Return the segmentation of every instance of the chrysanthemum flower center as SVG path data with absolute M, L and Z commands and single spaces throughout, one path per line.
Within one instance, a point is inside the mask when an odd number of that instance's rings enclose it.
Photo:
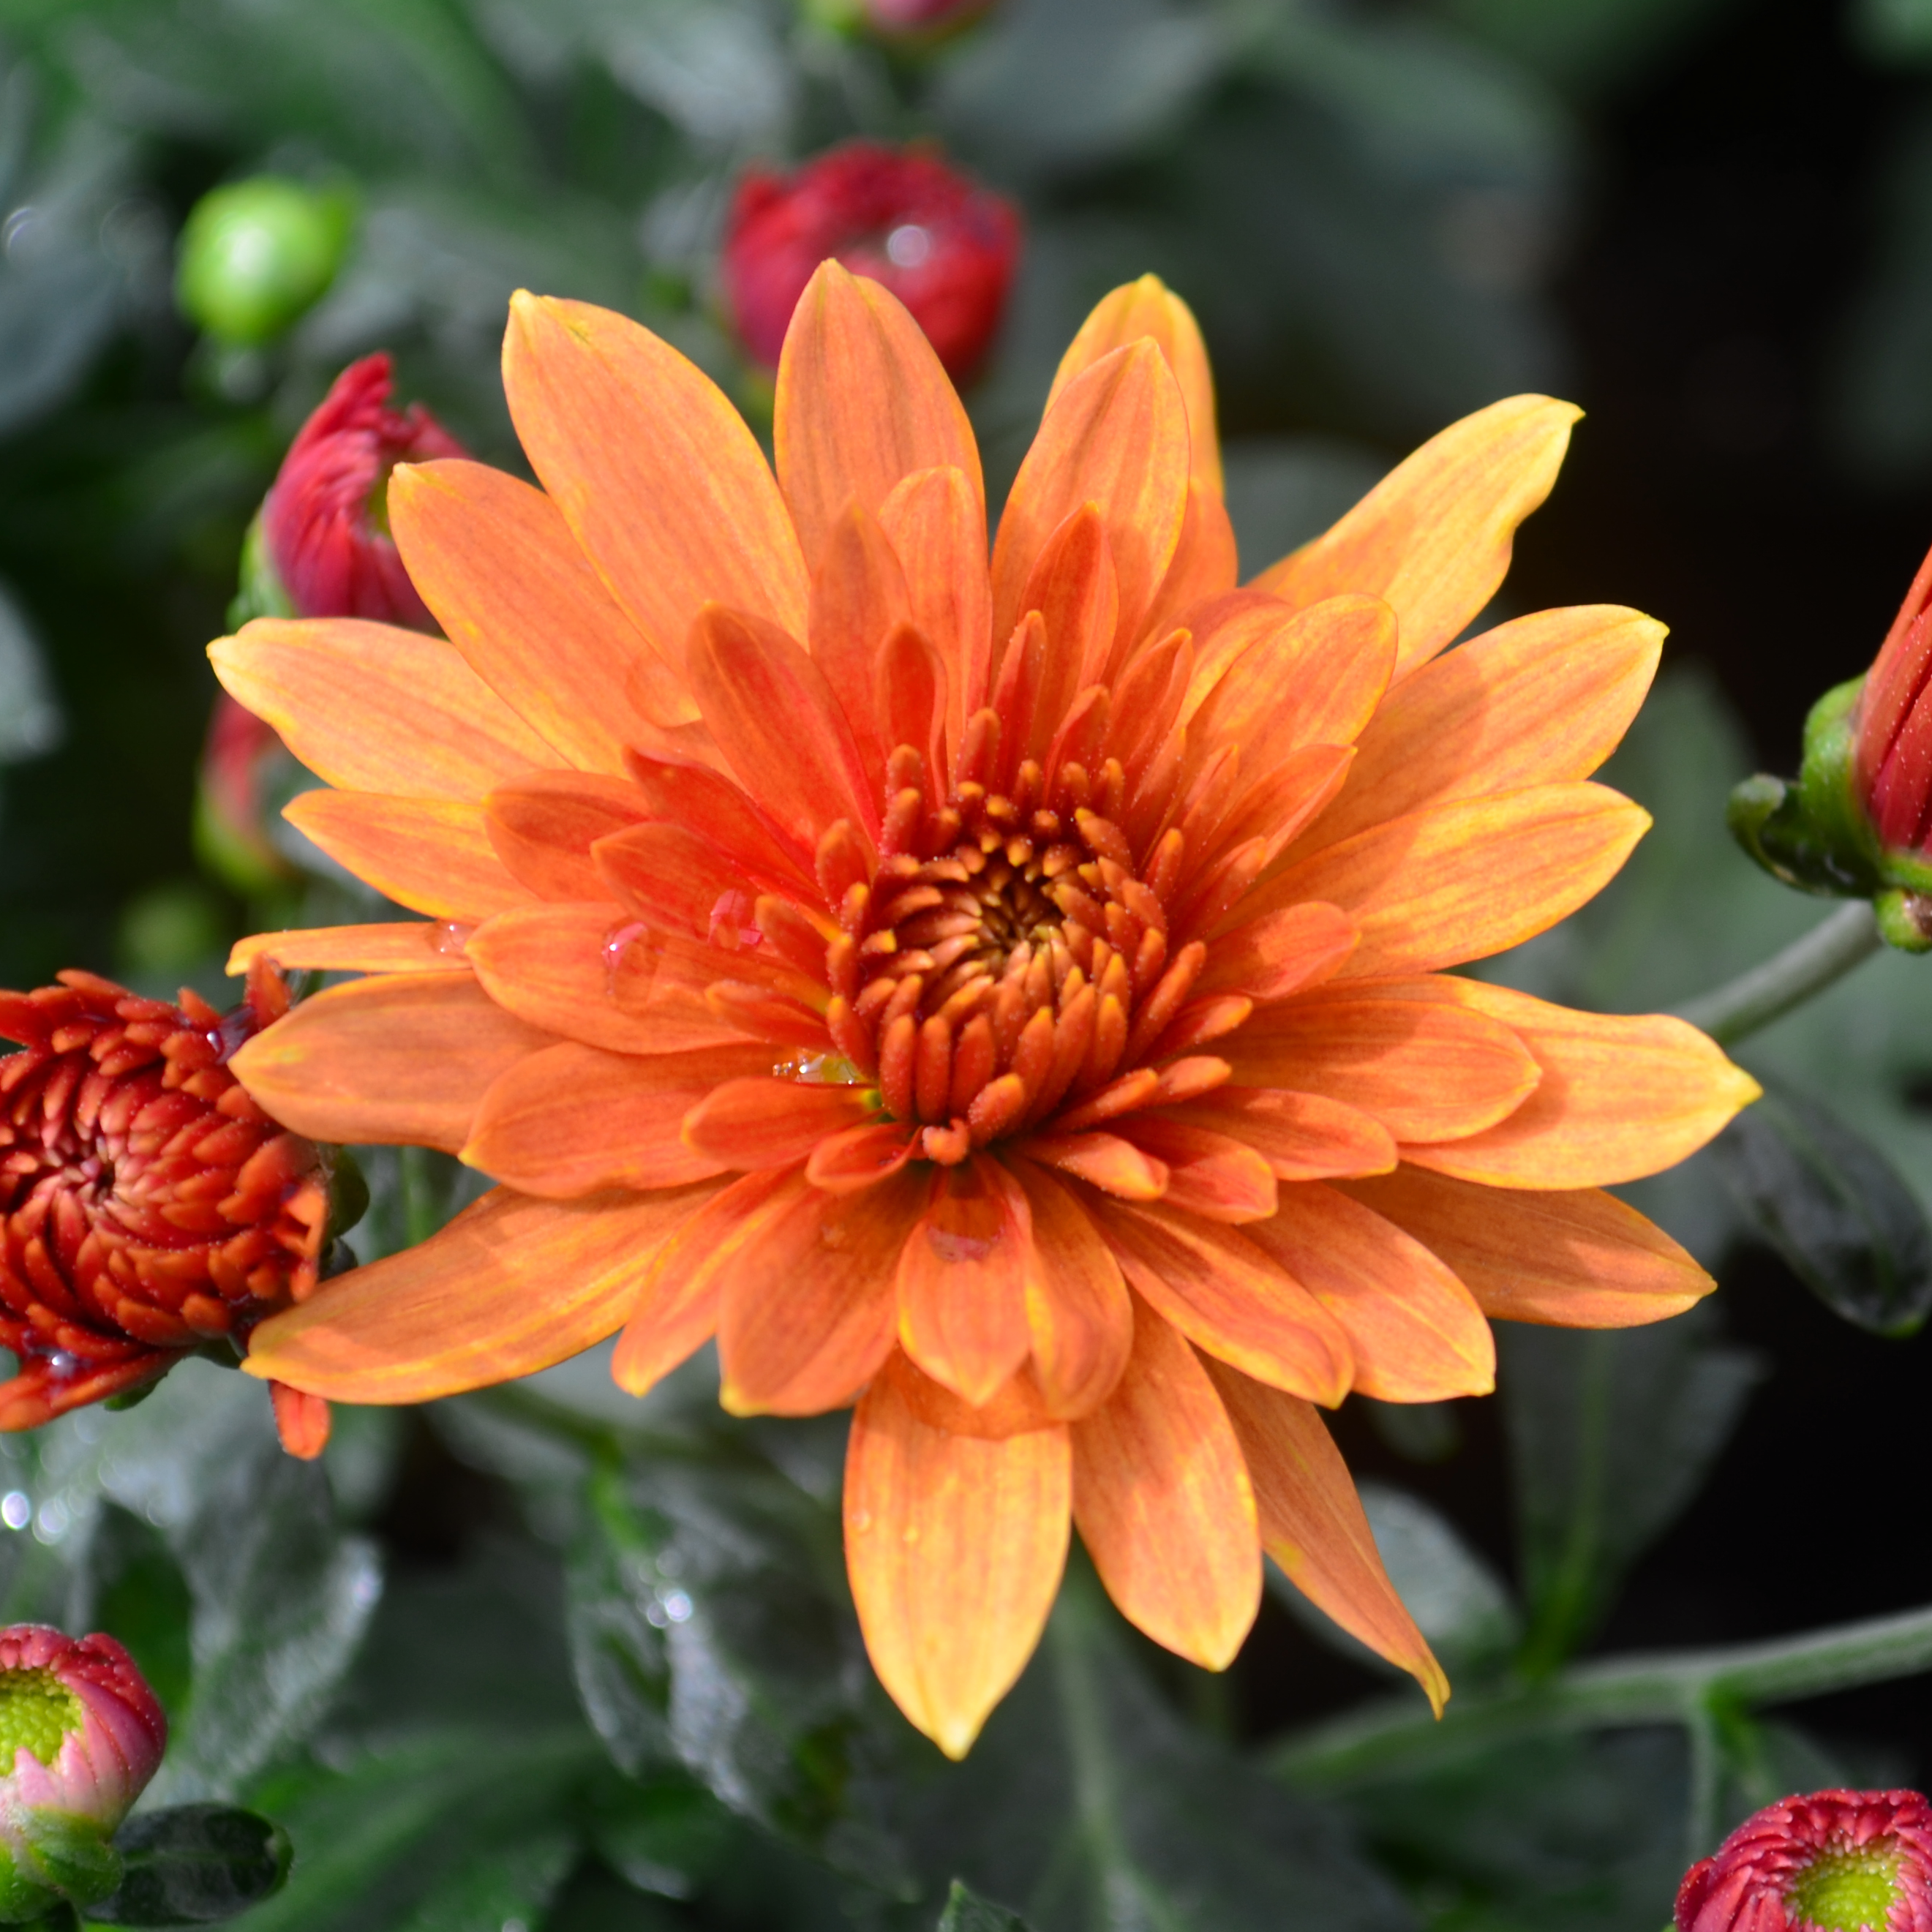
M 922 1154 L 946 1165 L 964 1160 L 974 1147 L 1040 1124 L 1058 1110 L 1108 1088 L 1156 1049 L 1178 1051 L 1172 1028 L 1205 959 L 1198 943 L 1169 955 L 1166 893 L 1178 868 L 1184 842 L 1174 830 L 1160 839 L 1144 877 L 1117 819 L 1126 785 L 1120 764 L 1108 758 L 1094 778 L 1077 764 L 1059 764 L 1048 792 L 1039 763 L 1026 760 L 1001 791 L 967 778 L 938 809 L 929 808 L 920 757 L 901 746 L 889 764 L 889 807 L 876 877 L 850 887 L 840 903 L 844 934 L 828 956 L 835 997 L 827 1022 L 841 1049 L 856 1066 L 876 1075 L 885 1111 L 895 1119 L 923 1124 Z
M 58 1755 L 65 1736 L 82 1725 L 84 1714 L 79 1699 L 49 1670 L 26 1666 L 0 1672 L 0 1768 L 10 1771 L 19 1750 L 26 1748 L 41 1764 L 50 1764 Z
M 1894 1840 L 1882 1839 L 1858 1848 L 1823 1852 L 1793 1880 L 1785 1897 L 1787 1915 L 1794 1928 L 1816 1928 L 1818 1932 L 1882 1932 L 1897 1894 L 1898 1847 Z

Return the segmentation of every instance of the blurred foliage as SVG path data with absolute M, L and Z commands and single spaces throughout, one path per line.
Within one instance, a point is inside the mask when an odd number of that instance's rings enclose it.
M 928 136 L 1024 207 L 1028 251 L 1002 342 L 970 404 L 997 488 L 1024 447 L 1065 340 L 1108 286 L 1153 268 L 1197 307 L 1220 380 L 1231 508 L 1251 570 L 1321 530 L 1422 435 L 1503 393 L 1565 384 L 1566 351 L 1548 297 L 1592 162 L 1589 117 L 1732 0 L 1012 0 L 941 47 L 890 50 L 784 0 L 0 0 L 0 984 L 36 984 L 68 964 L 218 993 L 223 950 L 244 922 L 380 916 L 380 903 L 338 874 L 294 902 L 246 908 L 196 868 L 190 840 L 195 760 L 214 689 L 202 647 L 221 628 L 247 524 L 292 432 L 344 362 L 373 348 L 480 455 L 516 466 L 496 370 L 506 299 L 520 284 L 611 304 L 645 320 L 749 401 L 760 392 L 720 320 L 711 265 L 734 179 L 748 158 L 804 155 L 846 135 Z M 1304 1796 L 1266 1772 L 1216 1704 L 1130 1634 L 1077 1570 L 1040 1653 L 964 1766 L 947 1766 L 892 1711 L 865 1664 L 838 1554 L 838 1426 L 732 1422 L 699 1363 L 640 1406 L 617 1394 L 595 1354 L 510 1390 L 437 1406 L 423 1419 L 346 1410 L 319 1466 L 280 1456 L 259 1386 L 196 1362 L 128 1414 L 86 1413 L 0 1447 L 0 1612 L 118 1634 L 167 1704 L 176 1735 L 154 1804 L 245 1802 L 286 1828 L 297 1850 L 290 1886 L 239 1922 L 254 1932 L 668 1932 L 675 1928 L 1077 1932 L 1568 1929 L 1653 1932 L 1694 1838 L 1771 1792 L 1853 1775 L 1793 1730 L 1742 1720 L 1712 1774 L 1674 1728 L 1543 1738 Z M 1503 1379 L 1519 1553 L 1507 1577 L 1420 1496 L 1370 1484 L 1364 1500 L 1388 1566 L 1467 1699 L 1557 1682 L 1722 1451 L 1757 1371 L 1707 1320 L 1624 1335 L 1512 1332 Z M 1706 682 L 1670 677 L 1606 776 L 1652 809 L 1657 828 L 1601 899 L 1496 969 L 1514 984 L 1603 1010 L 1665 1009 L 1756 962 L 1817 916 L 1745 862 L 1724 832 L 1724 796 L 1749 764 L 1736 725 Z M 1916 963 L 1889 955 L 1754 1041 L 1744 1060 L 1890 1156 L 1894 1184 L 1855 1174 L 1809 1256 L 1851 1312 L 1922 1293 L 1922 1202 L 1932 1199 L 1932 1123 L 1912 1097 L 1932 1067 Z M 1857 460 L 1898 473 L 1932 460 L 1932 95 L 1891 164 L 1885 235 L 1849 330 L 1838 421 Z M 208 192 L 268 173 L 348 214 L 340 269 L 274 284 L 279 334 L 190 294 L 198 336 L 174 302 L 182 225 Z M 454 1459 L 490 1503 L 455 1560 L 382 1574 L 376 1538 L 408 1458 Z M 475 1194 L 478 1177 L 421 1149 L 369 1152 L 370 1210 L 350 1244 L 364 1261 L 424 1238 Z M 1705 1258 L 1780 1232 L 1705 1158 L 1631 1192 Z M 1932 6 L 1863 0 L 1851 30 L 1916 86 L 1932 77 Z M 1377 1430 L 1419 1465 L 1455 1452 L 1455 1414 L 1367 1406 Z M 1342 1656 L 1366 1656 L 1274 1574 L 1271 1588 Z

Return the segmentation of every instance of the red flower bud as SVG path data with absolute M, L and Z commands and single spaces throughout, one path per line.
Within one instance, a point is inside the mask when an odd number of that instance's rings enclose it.
M 1010 202 L 973 183 L 928 151 L 854 140 L 784 176 L 754 169 L 741 182 L 731 210 L 722 259 L 725 289 L 734 325 L 752 355 L 775 368 L 794 308 L 820 262 L 830 257 L 889 288 L 920 323 L 950 374 L 963 380 L 980 362 L 1003 315 L 1020 244 L 1019 218 Z
M 314 1288 L 331 1204 L 322 1155 L 312 1142 L 282 1130 L 248 1096 L 226 1064 L 242 1043 L 287 1010 L 282 985 L 266 968 L 252 974 L 245 1004 L 225 1018 L 186 989 L 178 1006 L 137 997 L 91 974 L 64 972 L 58 985 L 26 994 L 0 992 L 0 1036 L 26 1048 L 0 1060 L 0 1341 L 20 1358 L 20 1373 L 0 1387 L 0 1430 L 32 1428 L 73 1408 L 146 1385 L 187 1352 L 223 1341 L 242 1348 L 254 1323 Z M 321 1446 L 309 1418 L 295 1447 Z
M 418 404 L 401 412 L 386 406 L 392 386 L 390 357 L 378 352 L 345 369 L 297 435 L 262 506 L 262 529 L 267 556 L 293 614 L 303 617 L 355 616 L 433 631 L 435 623 L 410 580 L 387 527 L 386 495 L 388 475 L 397 463 L 465 455 L 465 450 Z
M 1827 1790 L 1786 1799 L 1755 1814 L 1730 1836 L 1714 1855 L 1693 1866 L 1682 1882 L 1675 1907 L 1677 1932 L 1932 1932 L 1932 1808 L 1917 1792 Z
M 72 1639 L 45 1625 L 18 1624 L 0 1630 L 0 1914 L 10 1922 L 37 1916 L 63 1898 L 82 1906 L 106 1895 L 118 1882 L 121 1867 L 109 1840 L 158 1768 L 166 1744 L 166 1721 L 159 1704 L 122 1645 L 104 1634 Z
M 1891 850 L 1924 851 L 1932 838 L 1932 555 L 1928 555 L 1865 680 L 1856 713 L 1855 782 L 1860 799 L 1882 846 Z
M 887 39 L 933 40 L 956 31 L 976 20 L 988 10 L 994 0 L 865 0 L 866 22 L 874 31 Z

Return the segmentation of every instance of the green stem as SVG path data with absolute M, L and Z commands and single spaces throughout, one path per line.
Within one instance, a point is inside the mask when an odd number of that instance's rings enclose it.
M 1771 958 L 1677 1010 L 1678 1016 L 1699 1027 L 1720 1043 L 1730 1045 L 1759 1030 L 1822 991 L 1881 948 L 1883 944 L 1870 904 L 1862 900 L 1844 906 Z
M 1290 1739 L 1270 1756 L 1271 1768 L 1294 1784 L 1329 1790 L 1427 1772 L 1496 1744 L 1594 1730 L 1694 1722 L 1695 1713 L 1730 1705 L 1746 1709 L 1932 1670 L 1932 1606 L 1895 1616 L 1840 1625 L 1754 1645 L 1603 1660 L 1579 1666 L 1543 1684 L 1477 1698 L 1436 1722 L 1408 1702 L 1378 1705 Z

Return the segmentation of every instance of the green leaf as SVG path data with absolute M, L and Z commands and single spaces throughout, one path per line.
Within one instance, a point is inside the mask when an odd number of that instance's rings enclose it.
M 1520 1547 L 1531 1624 L 1519 1661 L 1532 1676 L 1552 1670 L 1596 1628 L 1628 1567 L 1689 1504 L 1725 1443 L 1762 1369 L 1752 1353 L 1712 1340 L 1708 1312 L 1695 1311 L 1653 1328 L 1585 1332 L 1504 1324 L 1499 1331 L 1502 1390 L 1515 1483 Z
M 142 1813 L 124 1825 L 115 1840 L 124 1866 L 119 1887 L 110 1897 L 88 1907 L 88 1918 L 106 1923 L 151 1927 L 208 1924 L 232 1918 L 276 1892 L 286 1880 L 292 1854 L 289 1838 L 280 1827 L 251 1812 L 222 1804 L 199 1804 Z
M 496 1848 L 482 1848 L 464 1860 L 428 1892 L 400 1924 L 400 1932 L 472 1932 L 472 1928 L 538 1924 L 576 1860 L 580 1844 L 574 1829 L 560 1827 Z
M 910 1875 L 877 1810 L 873 1741 L 898 1730 L 870 1670 L 844 1592 L 836 1520 L 827 1508 L 742 1446 L 712 1462 L 640 1454 L 592 1477 L 591 1514 L 571 1558 L 569 1622 L 578 1678 L 586 1709 L 618 1764 L 637 1777 L 680 1765 L 728 1806 L 890 1894 L 906 1894 Z
M 1148 1684 L 1095 1580 L 1083 1564 L 1070 1574 L 1040 1652 L 964 1763 L 928 1776 L 916 1796 L 922 1861 L 944 1882 L 956 1874 L 982 1896 L 1012 1900 L 1038 1931 L 1281 1932 L 1398 1932 L 1412 1922 L 1389 1884 L 1355 1855 L 1334 1814 L 1287 1792 L 1229 1750 L 1184 1725 Z
M 1720 1167 L 1752 1227 L 1834 1314 L 1876 1334 L 1898 1338 L 1916 1333 L 1932 1312 L 1932 1230 L 1918 1200 L 1882 1153 L 1819 1101 L 1781 1083 L 1732 1122 L 1717 1144 Z
M 1030 1932 L 1024 1920 L 1017 1914 L 993 1904 L 973 1892 L 964 1882 L 956 1879 L 952 1884 L 946 1906 L 938 1921 L 936 1932 Z
M 334 1756 L 347 1761 L 333 1771 L 316 1767 L 287 1773 L 256 1788 L 252 1801 L 282 1821 L 299 1852 L 287 1886 L 243 1921 L 245 1932 L 365 1932 L 402 1925 L 450 1885 L 460 1897 L 461 1875 L 501 1858 L 488 1882 L 508 1886 L 520 1873 L 526 1882 L 550 1870 L 566 1796 L 598 1764 L 596 1742 L 578 1726 L 536 1734 L 472 1726 L 453 1727 Z

